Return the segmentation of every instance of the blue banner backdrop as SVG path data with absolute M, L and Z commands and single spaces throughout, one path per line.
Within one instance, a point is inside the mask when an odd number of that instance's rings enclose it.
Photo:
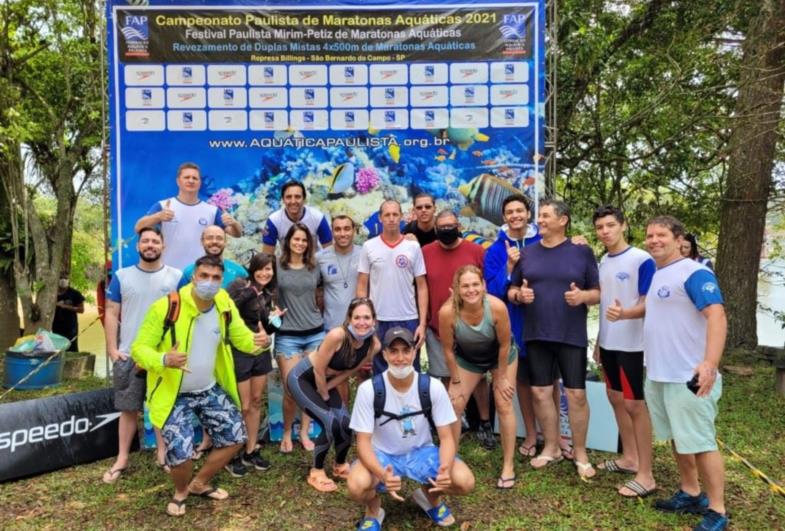
M 259 247 L 264 220 L 279 206 L 280 185 L 291 178 L 305 183 L 310 203 L 329 215 L 348 214 L 364 227 L 365 235 L 375 235 L 374 213 L 384 197 L 404 201 L 421 190 L 435 195 L 438 207 L 458 211 L 465 229 L 476 234 L 475 240 L 494 239 L 501 221 L 501 200 L 518 189 L 535 198 L 543 168 L 544 98 L 544 0 L 524 1 L 293 1 L 250 2 L 109 0 L 107 7 L 110 60 L 112 227 L 115 268 L 136 262 L 133 225 L 157 200 L 176 194 L 175 173 L 180 163 L 193 160 L 203 169 L 202 198 L 231 212 L 243 225 L 244 236 L 232 239 L 229 251 L 242 260 Z

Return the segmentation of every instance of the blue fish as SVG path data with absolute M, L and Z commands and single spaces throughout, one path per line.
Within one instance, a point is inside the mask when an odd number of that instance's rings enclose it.
M 330 194 L 340 195 L 347 190 L 354 184 L 355 174 L 355 168 L 354 164 L 350 162 L 346 162 L 337 166 L 334 170 L 331 177 L 329 191 Z

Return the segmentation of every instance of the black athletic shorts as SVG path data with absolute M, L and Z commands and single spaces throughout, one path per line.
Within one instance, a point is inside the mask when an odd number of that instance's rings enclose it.
M 530 377 L 530 386 L 545 387 L 553 385 L 554 377 L 554 372 L 557 368 L 561 374 L 564 387 L 570 389 L 585 389 L 587 362 L 586 348 L 562 343 L 536 340 L 526 342 L 526 347 Z
M 530 364 L 528 356 L 519 359 L 517 370 L 517 382 L 523 385 L 531 386 L 531 373 Z M 552 382 L 560 379 L 560 376 L 558 366 L 554 367 Z
M 615 391 L 622 392 L 625 399 L 630 400 L 644 400 L 644 355 L 642 351 L 634 352 L 607 350 L 600 347 L 600 360 L 608 387 Z
M 272 371 L 272 361 L 271 354 L 269 350 L 263 352 L 257 356 L 244 353 L 233 349 L 233 353 L 236 381 L 241 382 L 254 377 L 265 375 Z

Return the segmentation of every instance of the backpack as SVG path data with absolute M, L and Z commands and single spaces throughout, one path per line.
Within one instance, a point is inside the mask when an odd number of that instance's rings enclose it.
M 177 342 L 175 324 L 178 320 L 181 306 L 179 292 L 175 291 L 167 294 L 168 304 L 166 315 L 164 320 L 161 341 L 165 338 L 166 334 L 170 332 L 171 338 L 171 344 L 173 345 Z M 227 310 L 222 313 L 224 324 L 224 343 L 229 344 L 229 326 L 232 320 L 232 315 L 231 310 Z
M 383 425 L 393 420 L 399 420 L 418 415 L 424 415 L 428 422 L 433 433 L 437 431 L 432 415 L 432 403 L 430 393 L 430 383 L 431 377 L 426 373 L 418 373 L 418 390 L 420 401 L 421 410 L 402 414 L 396 414 L 384 410 L 386 398 L 386 388 L 382 373 L 373 376 L 372 381 L 374 393 L 374 401 L 373 403 L 375 420 L 384 415 L 389 418 L 380 424 Z

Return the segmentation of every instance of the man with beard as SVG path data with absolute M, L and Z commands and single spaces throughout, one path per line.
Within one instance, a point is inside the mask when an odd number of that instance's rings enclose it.
M 362 248 L 354 244 L 354 237 L 356 233 L 356 227 L 353 219 L 345 215 L 337 215 L 332 220 L 332 230 L 334 241 L 334 245 L 318 252 L 316 258 L 321 271 L 324 294 L 323 313 L 325 330 L 329 330 L 343 324 L 350 302 L 354 298 L 357 284 L 358 268 Z
M 216 225 L 210 225 L 202 233 L 201 242 L 205 255 L 214 256 L 222 260 L 224 267 L 223 283 L 222 288 L 226 289 L 232 281 L 238 278 L 247 278 L 247 271 L 243 266 L 232 260 L 223 258 L 223 254 L 226 244 L 226 237 L 224 229 Z M 194 268 L 194 263 L 187 266 L 183 271 L 183 275 L 179 287 L 181 287 L 190 282 L 193 276 Z
M 130 448 L 137 429 L 137 419 L 145 398 L 145 377 L 130 357 L 130 348 L 149 306 L 156 300 L 176 289 L 182 273 L 174 268 L 163 264 L 161 258 L 164 246 L 163 237 L 159 228 L 145 227 L 138 234 L 137 250 L 140 257 L 139 263 L 119 270 L 114 274 L 106 293 L 105 328 L 107 353 L 113 364 L 113 382 L 115 393 L 115 408 L 121 412 L 118 428 L 118 454 L 115 462 L 102 478 L 105 483 L 114 483 L 127 467 Z M 163 466 L 164 450 L 160 434 L 156 429 L 159 466 Z M 122 309 L 122 323 L 119 317 Z

